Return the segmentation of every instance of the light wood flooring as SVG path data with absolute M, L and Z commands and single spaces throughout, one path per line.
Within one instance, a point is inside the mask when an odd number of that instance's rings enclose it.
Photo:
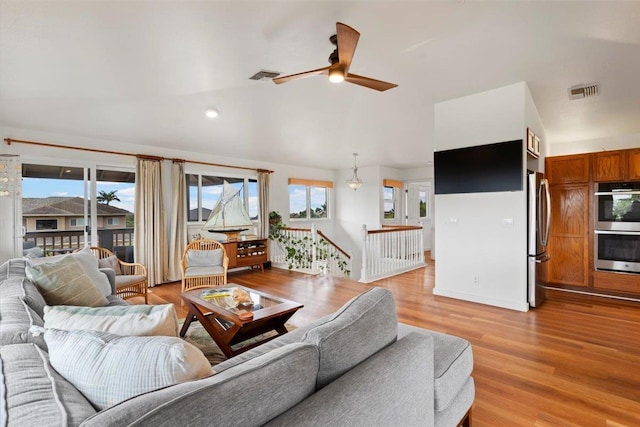
M 430 261 L 427 267 L 367 285 L 345 279 L 313 276 L 276 269 L 231 272 L 228 277 L 229 283 L 237 283 L 303 303 L 304 307 L 289 320 L 298 327 L 334 311 L 352 297 L 374 285 L 390 289 L 394 294 L 400 321 L 410 324 L 463 337 L 472 343 L 474 354 L 474 377 L 476 384 L 476 396 L 473 414 L 473 427 L 518 426 L 640 426 L 640 303 L 551 291 L 545 304 L 527 314 L 433 295 L 434 277 L 434 262 Z M 174 283 L 153 287 L 149 300 L 150 304 L 175 303 L 180 317 L 187 315 L 179 297 L 180 283 Z M 133 304 L 141 299 L 131 299 Z

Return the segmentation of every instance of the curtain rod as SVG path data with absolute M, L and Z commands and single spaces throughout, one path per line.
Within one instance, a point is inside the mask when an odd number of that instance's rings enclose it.
M 270 170 L 223 164 L 214 163 L 181 159 L 160 157 L 141 154 L 136 154 L 124 152 L 108 150 L 88 148 L 84 147 L 78 147 L 56 144 L 32 141 L 20 140 L 9 138 L 5 138 L 4 140 L 9 146 L 13 143 L 17 143 L 41 146 L 57 148 L 71 149 L 75 150 L 107 154 L 112 154 L 116 155 L 129 156 L 146 159 L 163 160 L 171 160 L 175 162 L 189 162 L 187 163 L 238 169 L 247 170 L 265 173 L 273 173 L 274 171 Z

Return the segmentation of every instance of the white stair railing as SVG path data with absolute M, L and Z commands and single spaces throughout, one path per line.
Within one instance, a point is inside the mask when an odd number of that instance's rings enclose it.
M 367 230 L 366 225 L 363 225 L 363 242 L 362 265 L 360 282 L 367 283 L 425 266 L 422 226 L 401 226 L 387 227 L 377 230 Z
M 281 233 L 279 238 L 270 240 L 270 255 L 273 267 L 293 270 L 311 274 L 319 274 L 345 277 L 349 277 L 351 270 L 351 255 L 338 246 L 324 234 L 316 229 L 315 224 L 309 229 L 283 227 L 277 232 Z

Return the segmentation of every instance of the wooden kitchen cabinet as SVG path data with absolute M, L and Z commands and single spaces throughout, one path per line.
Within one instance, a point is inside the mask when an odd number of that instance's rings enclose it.
M 615 151 L 606 151 L 593 153 L 593 182 L 613 182 L 625 180 L 627 173 L 627 154 L 626 150 L 619 150 Z
M 640 181 L 640 149 L 632 149 L 628 151 L 628 164 L 627 168 L 628 172 L 628 179 L 632 181 Z
M 589 215 L 590 185 L 559 184 L 550 186 L 551 195 L 552 217 L 548 250 L 551 256 L 548 269 L 548 281 L 555 285 L 565 285 L 573 287 L 588 287 L 590 282 L 589 261 Z
M 586 154 L 551 157 L 547 157 L 545 161 L 545 175 L 551 184 L 562 184 L 585 183 L 589 182 L 590 176 L 590 157 Z

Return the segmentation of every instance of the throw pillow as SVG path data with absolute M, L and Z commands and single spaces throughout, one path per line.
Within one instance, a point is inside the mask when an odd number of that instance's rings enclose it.
M 118 258 L 114 255 L 112 255 L 105 258 L 102 258 L 98 260 L 98 268 L 109 268 L 113 269 L 116 275 L 122 275 L 120 264 Z
M 187 253 L 187 267 L 206 267 L 221 266 L 222 264 L 223 253 L 222 249 L 217 249 L 213 250 L 189 250 Z
M 48 305 L 77 305 L 98 307 L 107 305 L 108 301 L 93 283 L 91 278 L 87 274 L 78 260 L 73 257 L 64 257 L 53 263 L 44 263 L 33 266 L 26 266 L 27 277 L 35 283 Z M 102 273 L 98 272 L 102 276 L 106 278 Z
M 174 337 L 178 335 L 178 322 L 174 304 L 164 304 L 162 305 L 135 305 L 104 307 L 58 306 L 48 306 L 44 308 L 44 327 L 65 330 L 81 329 L 107 332 L 123 336 L 148 336 L 157 335 Z
M 77 252 L 69 254 L 50 257 L 38 258 L 32 258 L 28 259 L 28 265 L 33 266 L 38 266 L 43 264 L 54 263 L 66 258 L 71 258 L 75 259 L 80 263 L 86 274 L 90 277 L 92 282 L 100 291 L 102 295 L 107 296 L 111 294 L 111 287 L 107 276 L 98 270 L 98 261 L 89 247 L 84 247 L 83 249 Z
M 39 246 L 36 246 L 31 248 L 23 250 L 23 257 L 28 258 L 39 258 L 44 256 L 44 254 L 42 250 Z
M 66 331 L 54 329 L 46 329 L 44 336 L 49 350 L 50 362 L 54 369 L 70 382 L 97 408 L 101 410 L 137 395 L 175 384 L 201 378 L 212 375 L 213 371 L 204 354 L 194 346 L 177 337 L 124 337 L 104 332 L 76 330 Z

